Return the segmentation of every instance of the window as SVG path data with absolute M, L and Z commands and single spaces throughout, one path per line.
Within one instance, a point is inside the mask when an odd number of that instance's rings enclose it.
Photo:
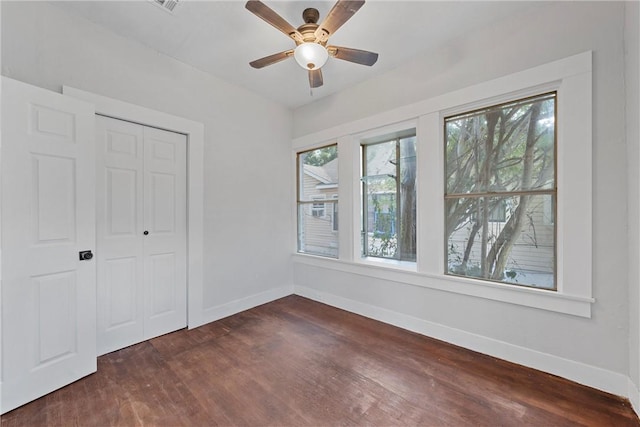
M 382 280 L 590 318 L 593 304 L 591 261 L 593 257 L 592 109 L 592 52 L 579 54 L 382 113 L 294 139 L 293 146 L 296 153 L 318 146 L 320 141 L 335 140 L 340 153 L 341 169 L 341 202 L 339 263 L 330 258 L 294 256 L 295 264 Z M 414 220 L 416 229 L 415 263 L 391 246 L 403 240 L 401 210 L 406 199 L 398 188 L 395 158 L 379 173 L 375 171 L 375 162 L 367 160 L 374 152 L 414 135 L 418 158 Z M 532 157 L 525 156 L 528 131 L 533 137 Z M 328 194 L 325 200 L 327 220 L 331 217 L 333 199 Z M 317 189 L 335 184 L 319 184 L 309 195 L 325 194 Z M 381 181 L 387 186 L 375 191 L 373 183 Z M 389 236 L 387 247 L 383 247 L 383 237 Z M 493 139 L 488 138 L 488 129 L 493 129 Z M 386 250 L 382 257 L 374 252 Z M 534 110 L 539 117 L 533 121 Z
M 361 146 L 362 172 L 362 233 L 361 244 L 363 256 L 395 259 L 406 261 L 416 261 L 416 144 L 415 129 L 399 134 L 364 142 Z
M 298 252 L 337 258 L 338 252 L 337 218 L 338 160 L 337 145 L 333 145 L 299 153 L 297 157 L 297 179 Z
M 551 207 L 555 206 L 556 192 L 556 94 L 555 92 L 445 118 L 445 204 L 446 270 L 448 274 L 556 290 L 555 229 Z
M 311 206 L 311 213 L 313 217 L 324 217 L 325 215 L 325 203 L 323 202 L 314 202 Z M 312 196 L 313 201 L 314 200 L 323 200 L 325 196 Z

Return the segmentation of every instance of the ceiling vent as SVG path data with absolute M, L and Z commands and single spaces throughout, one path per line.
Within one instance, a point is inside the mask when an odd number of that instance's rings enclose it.
M 169 13 L 173 13 L 180 0 L 148 0 L 165 11 Z

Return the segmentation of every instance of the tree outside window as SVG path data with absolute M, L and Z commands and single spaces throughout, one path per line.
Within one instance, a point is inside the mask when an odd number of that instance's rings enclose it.
M 446 270 L 449 274 L 514 284 L 551 289 L 556 289 L 555 211 L 556 201 L 556 92 L 445 118 L 445 198 Z
M 399 137 L 392 137 L 379 142 L 362 144 L 362 193 L 363 197 L 362 220 L 362 255 L 367 256 L 412 261 L 416 261 L 416 146 L 415 129 Z

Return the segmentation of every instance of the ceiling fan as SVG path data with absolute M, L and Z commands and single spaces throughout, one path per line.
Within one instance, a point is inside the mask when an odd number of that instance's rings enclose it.
M 251 62 L 251 66 L 258 69 L 276 63 L 293 56 L 300 66 L 308 70 L 310 88 L 316 88 L 322 86 L 323 82 L 321 68 L 326 62 L 329 56 L 355 63 L 370 66 L 375 64 L 379 54 L 367 51 L 337 46 L 327 45 L 328 39 L 332 35 L 364 5 L 365 0 L 353 1 L 339 0 L 332 8 L 321 24 L 317 24 L 319 17 L 319 11 L 314 8 L 308 8 L 304 10 L 302 15 L 304 23 L 296 29 L 283 18 L 259 0 L 250 0 L 245 4 L 247 9 L 295 41 L 296 47 L 292 49 L 264 57 Z

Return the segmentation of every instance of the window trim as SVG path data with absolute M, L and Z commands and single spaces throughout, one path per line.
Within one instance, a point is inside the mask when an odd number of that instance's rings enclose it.
M 339 259 L 325 259 L 296 253 L 294 262 L 390 281 L 589 318 L 594 300 L 592 296 L 592 269 L 588 267 L 592 259 L 592 51 L 582 53 L 431 98 L 294 139 L 292 144 L 294 156 L 310 147 L 326 146 L 328 141 L 337 141 L 340 154 L 340 174 L 341 226 Z M 557 170 L 556 182 L 558 198 L 556 207 L 557 247 L 557 292 L 444 275 L 444 246 L 442 242 L 444 231 L 444 188 L 443 141 L 444 117 L 486 105 L 492 105 L 550 91 L 558 91 Z M 417 227 L 420 231 L 417 243 L 417 269 L 412 271 L 385 263 L 372 264 L 358 260 L 359 219 L 357 170 L 359 139 L 367 135 L 375 135 L 379 129 L 410 121 L 417 122 Z

